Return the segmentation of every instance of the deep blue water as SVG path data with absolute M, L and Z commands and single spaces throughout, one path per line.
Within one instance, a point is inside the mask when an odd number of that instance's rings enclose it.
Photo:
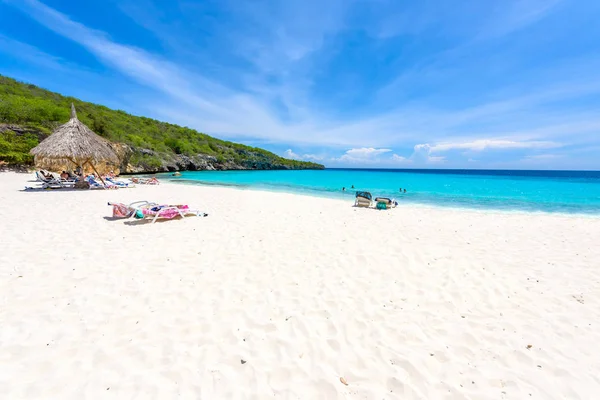
M 353 199 L 355 190 L 368 190 L 375 196 L 393 197 L 399 202 L 464 208 L 594 214 L 600 215 L 600 171 L 533 171 L 487 170 L 396 170 L 356 169 L 329 169 L 317 171 L 185 171 L 180 178 L 164 174 L 160 178 L 182 183 L 232 186 L 298 193 L 322 196 Z M 407 189 L 407 193 L 400 193 L 399 188 Z

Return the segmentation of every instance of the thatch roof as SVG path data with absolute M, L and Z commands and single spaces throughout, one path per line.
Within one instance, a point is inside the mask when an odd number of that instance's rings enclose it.
M 67 160 L 79 165 L 102 162 L 117 165 L 119 160 L 109 141 L 92 132 L 88 127 L 78 120 L 74 105 L 71 103 L 71 117 L 69 121 L 56 129 L 53 134 L 44 140 L 29 152 L 35 156 L 36 164 L 43 161 Z

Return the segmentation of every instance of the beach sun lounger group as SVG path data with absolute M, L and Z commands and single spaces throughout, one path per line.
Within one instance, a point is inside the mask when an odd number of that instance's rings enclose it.
M 70 174 L 68 179 L 62 178 L 61 175 L 43 170 L 35 171 L 36 180 L 41 184 L 41 189 L 52 189 L 75 188 L 78 181 L 82 180 L 88 183 L 90 189 L 105 189 L 128 188 L 134 187 L 133 181 L 119 180 L 111 176 L 103 177 L 104 182 L 103 184 L 95 175 L 88 175 L 83 178 Z M 154 178 L 157 183 L 159 181 Z
M 394 200 L 389 198 L 383 197 L 378 197 L 373 201 L 372 193 L 364 191 L 356 192 L 355 203 L 355 207 L 359 207 L 370 208 L 374 204 L 377 209 L 383 210 L 392 208 L 396 207 L 398 203 Z
M 201 216 L 206 217 L 208 214 L 195 210 L 190 209 L 188 205 L 168 205 L 145 201 L 140 201 L 129 204 L 115 203 L 108 202 L 108 205 L 113 207 L 113 218 L 128 218 L 133 217 L 139 219 L 150 219 L 154 223 L 159 219 L 172 219 L 179 216 L 179 217 L 184 218 L 187 216 Z
M 108 189 L 129 188 L 134 187 L 134 184 L 131 182 L 124 181 L 109 177 L 104 177 L 104 183 L 98 181 L 94 175 L 89 175 L 83 179 L 89 183 L 91 189 Z

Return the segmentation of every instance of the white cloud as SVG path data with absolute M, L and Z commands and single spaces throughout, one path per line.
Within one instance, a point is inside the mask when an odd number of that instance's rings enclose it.
M 491 149 L 502 150 L 527 149 L 546 149 L 559 147 L 563 146 L 558 143 L 546 141 L 519 141 L 500 139 L 481 139 L 477 140 L 464 142 L 449 142 L 434 144 L 433 145 L 426 143 L 415 145 L 413 153 L 410 158 L 416 163 L 427 164 L 443 163 L 447 159 L 443 156 L 437 156 L 433 154 L 457 150 L 482 151 Z M 478 161 L 471 158 L 466 162 L 472 163 Z
M 540 149 L 545 149 L 561 147 L 563 144 L 547 141 L 520 141 L 500 139 L 479 139 L 477 140 L 462 142 L 445 142 L 434 144 L 425 143 L 415 145 L 413 155 L 410 157 L 417 162 L 432 163 L 439 163 L 445 161 L 445 157 L 432 155 L 434 154 L 446 152 L 454 150 L 466 150 L 479 152 L 486 150 Z M 475 160 L 470 158 L 467 162 L 475 162 Z
M 428 144 L 416 144 L 412 155 L 408 158 L 394 153 L 390 156 L 386 157 L 381 157 L 393 151 L 391 149 L 383 148 L 356 148 L 348 150 L 340 157 L 331 159 L 332 162 L 341 163 L 372 165 L 391 166 L 401 164 L 413 164 L 417 165 L 424 164 L 435 164 L 445 162 L 445 157 L 431 155 L 431 146 Z
M 323 157 L 312 154 L 306 154 L 300 155 L 295 153 L 292 149 L 289 149 L 285 151 L 283 155 L 285 158 L 297 160 L 312 161 L 317 162 L 321 161 L 325 158 Z
M 339 157 L 330 159 L 331 162 L 336 163 L 362 165 L 368 165 L 375 166 L 375 165 L 392 167 L 401 164 L 409 164 L 413 162 L 413 160 L 394 153 L 390 157 L 389 154 L 393 150 L 386 148 L 382 148 L 364 147 L 362 148 L 355 148 L 348 150 L 342 155 Z
M 333 158 L 332 161 L 337 162 L 356 164 L 374 164 L 379 163 L 382 161 L 379 156 L 392 151 L 391 149 L 381 148 L 364 147 L 362 148 L 354 148 L 346 151 L 341 157 L 337 158 Z
M 357 158 L 371 158 L 392 151 L 391 149 L 381 148 L 368 148 L 365 147 L 361 148 L 354 148 L 346 151 L 346 155 Z
M 445 161 L 445 157 L 439 156 L 431 156 L 432 148 L 429 144 L 418 144 L 414 146 L 413 153 L 410 158 L 413 161 L 418 164 L 430 164 L 441 163 Z
M 323 161 L 324 159 L 324 157 L 312 154 L 304 154 L 303 157 L 304 160 L 314 161 L 316 162 Z
M 430 153 L 450 151 L 451 150 L 461 150 L 481 151 L 489 149 L 546 149 L 559 147 L 563 146 L 559 143 L 547 141 L 520 141 L 496 139 L 481 139 L 467 142 L 439 143 L 434 145 L 424 144 L 416 145 L 420 147 L 422 146 L 427 147 Z
M 291 159 L 300 160 L 301 158 L 301 156 L 293 152 L 292 149 L 289 149 L 284 152 L 284 157 Z
M 400 156 L 396 154 L 393 154 L 391 158 L 391 160 L 392 162 L 401 164 L 406 163 L 410 163 L 411 161 L 412 160 L 405 158 L 407 157 Z

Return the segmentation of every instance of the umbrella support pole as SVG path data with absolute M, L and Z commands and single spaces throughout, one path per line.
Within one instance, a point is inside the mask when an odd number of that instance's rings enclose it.
M 87 164 L 87 161 L 82 164 L 79 163 L 72 158 L 68 158 L 68 160 L 72 162 L 77 168 L 75 169 L 79 168 L 81 172 L 81 174 L 80 178 L 83 179 L 83 164 L 84 166 L 86 162 Z M 76 172 L 75 170 L 75 173 L 77 176 Z
M 98 172 L 95 167 L 92 163 L 88 161 L 88 162 L 94 171 L 97 175 L 98 177 L 102 182 L 106 189 L 106 184 L 101 176 Z

